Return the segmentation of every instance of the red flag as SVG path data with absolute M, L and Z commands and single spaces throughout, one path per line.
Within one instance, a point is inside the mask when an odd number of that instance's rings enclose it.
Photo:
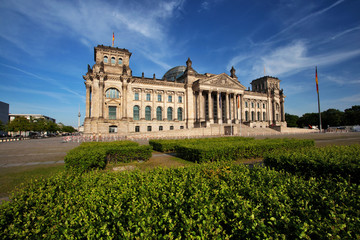
M 114 32 L 113 32 L 112 45 L 113 48 L 114 46 L 114 40 L 115 40 L 114 36 Z
M 316 85 L 317 93 L 319 93 L 318 85 L 318 81 L 317 70 L 317 66 L 316 68 Z
M 238 96 L 238 103 L 237 107 L 239 110 L 240 106 L 240 96 Z

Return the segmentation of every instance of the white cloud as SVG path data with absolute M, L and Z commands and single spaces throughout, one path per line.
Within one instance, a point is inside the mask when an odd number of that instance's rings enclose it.
M 342 85 L 356 84 L 360 84 L 360 80 L 353 80 L 346 77 L 344 78 L 345 77 L 331 76 L 327 76 L 325 81 L 327 80 L 331 82 L 333 82 L 339 85 L 344 86 Z
M 262 57 L 261 58 L 262 65 L 265 65 L 268 73 L 271 75 L 279 76 L 280 75 L 291 75 L 296 73 L 306 68 L 318 66 L 326 66 L 341 62 L 360 55 L 360 49 L 355 50 L 351 51 L 343 51 L 339 52 L 337 51 L 329 52 L 325 54 L 312 56 L 308 54 L 308 48 L 304 41 L 296 41 L 284 47 L 279 47 L 270 53 Z M 255 69 L 259 68 L 258 66 L 254 66 Z

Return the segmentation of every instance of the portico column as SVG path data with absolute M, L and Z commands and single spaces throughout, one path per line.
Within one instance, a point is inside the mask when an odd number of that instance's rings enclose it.
M 225 122 L 228 123 L 230 123 L 230 119 L 229 110 L 230 110 L 229 105 L 230 101 L 229 100 L 229 95 L 226 91 L 225 97 L 226 95 L 225 103 L 226 101 L 226 106 L 225 110 L 226 118 Z
M 281 101 L 281 121 L 284 122 L 285 120 L 284 105 L 284 101 Z
M 91 105 L 90 98 L 90 87 L 87 83 L 86 85 L 86 115 L 85 113 L 87 119 L 88 118 L 90 117 L 90 103 Z
M 203 90 L 201 90 L 199 91 L 200 103 L 200 109 L 199 113 L 200 117 L 200 122 L 205 121 L 205 106 L 204 101 Z
M 217 95 L 217 112 L 218 120 L 218 124 L 222 124 L 222 113 L 221 109 L 223 106 L 220 106 L 220 104 L 221 92 L 218 92 Z M 221 104 L 223 105 L 223 103 Z
M 235 124 L 236 122 L 236 114 L 237 116 L 236 111 L 237 107 L 236 109 L 237 105 L 236 107 L 236 96 L 234 92 L 232 95 L 233 97 L 232 101 L 233 99 L 233 109 L 232 120 Z
M 243 109 L 244 111 L 243 100 L 243 96 L 241 93 L 240 98 L 240 117 L 239 115 L 240 122 L 244 122 L 243 118 L 244 114 Z
M 211 93 L 212 93 L 209 89 L 208 94 L 208 107 L 209 121 L 210 123 L 214 123 L 213 114 L 213 102 Z

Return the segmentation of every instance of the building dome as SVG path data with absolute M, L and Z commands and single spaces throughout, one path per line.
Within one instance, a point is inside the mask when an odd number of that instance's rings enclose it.
M 168 81 L 174 81 L 178 78 L 185 72 L 186 68 L 186 66 L 179 66 L 172 68 L 165 73 L 162 79 L 164 80 L 166 79 Z

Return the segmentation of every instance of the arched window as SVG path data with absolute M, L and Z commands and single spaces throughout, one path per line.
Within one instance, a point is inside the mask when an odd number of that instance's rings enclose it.
M 112 57 L 111 60 L 111 64 L 115 64 L 115 57 Z
M 182 121 L 183 120 L 182 113 L 183 113 L 182 108 L 178 108 L 177 113 L 177 117 L 178 121 Z
M 106 98 L 119 98 L 119 92 L 118 90 L 114 88 L 111 88 L 107 90 L 106 93 Z
M 139 106 L 135 105 L 133 108 L 133 120 L 139 120 Z
M 106 56 L 104 56 L 104 63 L 108 63 L 108 57 Z
M 118 60 L 118 64 L 121 65 L 122 63 L 122 58 L 119 58 Z
M 156 112 L 157 120 L 160 120 L 161 122 L 162 118 L 162 111 L 161 107 L 157 107 Z
M 263 121 L 266 121 L 266 114 L 267 113 L 263 112 Z
M 151 107 L 150 106 L 146 106 L 145 111 L 145 120 L 151 120 Z
M 260 121 L 260 112 L 257 112 L 257 121 Z
M 255 116 L 254 115 L 254 111 L 252 111 L 251 114 L 251 121 L 254 121 Z
M 249 121 L 249 116 L 248 111 L 245 111 L 245 121 Z
M 174 118 L 172 117 L 173 115 L 173 109 L 170 107 L 168 107 L 167 112 L 167 120 L 170 121 Z

